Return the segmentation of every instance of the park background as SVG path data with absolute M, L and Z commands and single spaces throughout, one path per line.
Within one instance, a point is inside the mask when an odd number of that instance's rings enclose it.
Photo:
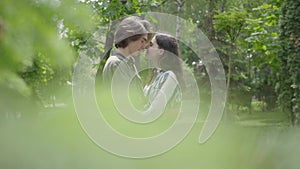
M 20 168 L 166 168 L 286 168 L 299 168 L 300 140 L 299 128 L 300 122 L 300 70 L 300 0 L 126 0 L 113 0 L 109 1 L 95 0 L 1 0 L 0 5 L 0 167 L 9 169 Z M 72 82 L 73 70 L 77 59 L 85 52 L 95 64 L 95 68 L 101 71 L 105 55 L 112 45 L 111 39 L 115 20 L 134 14 L 142 16 L 148 12 L 160 12 L 178 16 L 194 24 L 204 33 L 214 46 L 222 62 L 226 74 L 227 86 L 227 103 L 221 123 L 212 137 L 205 144 L 198 144 L 197 139 L 210 105 L 210 84 L 208 75 L 201 59 L 184 45 L 180 45 L 182 58 L 196 78 L 201 96 L 200 107 L 200 114 L 190 134 L 177 146 L 166 153 L 155 157 L 143 159 L 132 159 L 116 156 L 103 150 L 91 141 L 80 127 L 72 101 Z M 176 37 L 180 39 L 180 21 L 176 25 Z M 106 39 L 90 41 L 95 36 Z M 115 128 L 125 128 L 124 132 L 131 132 L 121 125 Z M 92 72 L 98 77 L 97 72 Z

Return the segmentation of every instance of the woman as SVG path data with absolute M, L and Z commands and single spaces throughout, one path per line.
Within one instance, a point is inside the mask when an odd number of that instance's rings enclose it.
M 148 46 L 146 47 L 147 51 L 147 58 L 151 59 L 155 68 L 151 72 L 151 76 L 150 74 L 146 85 L 144 88 L 144 93 L 149 99 L 149 105 L 155 105 L 170 106 L 172 107 L 180 104 L 181 98 L 181 91 L 183 91 L 185 87 L 182 70 L 182 62 L 179 56 L 179 46 L 177 40 L 173 37 L 169 35 L 165 34 L 156 34 L 153 38 Z

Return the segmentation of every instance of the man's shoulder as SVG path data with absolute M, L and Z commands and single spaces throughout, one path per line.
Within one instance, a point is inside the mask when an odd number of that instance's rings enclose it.
M 103 71 L 104 74 L 108 74 L 106 73 L 110 74 L 115 70 L 122 61 L 116 56 L 115 55 L 111 55 L 107 60 L 104 66 Z
M 111 55 L 107 60 L 106 62 L 111 63 L 118 63 L 122 61 L 117 55 Z
M 107 66 L 107 68 L 111 67 L 115 67 L 119 66 L 120 63 L 123 62 L 123 59 L 117 55 L 111 55 L 107 60 L 105 64 L 105 69 Z

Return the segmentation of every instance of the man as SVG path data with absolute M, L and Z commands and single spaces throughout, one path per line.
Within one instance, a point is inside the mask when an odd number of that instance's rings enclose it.
M 133 72 L 138 78 L 139 76 L 135 65 L 135 61 L 134 57 L 139 55 L 141 51 L 145 48 L 149 35 L 149 22 L 142 20 L 137 17 L 128 17 L 123 20 L 119 25 L 115 33 L 114 37 L 114 41 L 116 49 L 108 59 L 104 67 L 103 72 L 103 78 L 104 82 L 111 82 L 113 76 L 118 67 L 122 73 L 121 78 L 131 78 Z
M 144 105 L 143 100 L 143 96 L 141 80 L 135 64 L 135 57 L 139 55 L 142 50 L 144 50 L 150 34 L 150 23 L 147 21 L 134 16 L 123 19 L 117 29 L 114 35 L 114 42 L 116 50 L 112 54 L 108 59 L 105 64 L 103 70 L 103 81 L 106 87 L 108 87 L 113 90 L 105 90 L 107 95 L 104 96 L 106 100 L 110 100 L 109 94 L 112 94 L 112 98 L 114 103 L 118 106 L 122 107 L 120 109 L 126 112 L 132 112 L 129 107 L 133 104 L 137 107 Z M 131 99 L 132 102 L 128 102 L 128 90 L 130 87 L 130 97 L 135 99 Z M 122 100 L 119 103 L 118 100 Z M 129 88 L 126 86 L 130 86 Z

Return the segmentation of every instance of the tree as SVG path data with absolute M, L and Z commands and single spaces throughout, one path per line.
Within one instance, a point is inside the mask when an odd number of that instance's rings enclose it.
M 246 20 L 246 24 L 245 28 L 244 33 L 239 41 L 239 45 L 243 48 L 245 52 L 243 54 L 248 57 L 249 63 L 248 68 L 249 70 L 247 74 L 250 79 L 250 86 L 252 89 L 254 95 L 258 99 L 266 103 L 266 108 L 269 110 L 276 108 L 276 94 L 275 90 L 276 80 L 276 74 L 279 68 L 279 61 L 277 55 L 280 45 L 278 41 L 279 35 L 279 29 L 278 25 L 279 23 L 280 9 L 281 3 L 272 3 L 269 4 L 265 3 L 249 10 L 249 14 Z
M 286 111 L 290 113 L 291 121 L 293 125 L 300 125 L 300 59 L 299 55 L 300 51 L 300 0 L 286 0 L 283 6 L 282 11 L 282 15 L 281 22 L 280 26 L 281 32 L 280 36 L 281 48 L 279 52 L 280 66 L 280 70 L 278 84 L 277 88 L 278 90 L 279 96 L 278 98 L 281 105 Z
M 217 40 L 222 42 L 226 44 L 224 45 L 229 45 L 228 52 L 224 51 L 226 52 L 228 57 L 227 62 L 227 88 L 229 92 L 230 87 L 230 83 L 232 76 L 232 66 L 233 54 L 235 47 L 235 43 L 240 35 L 242 29 L 243 29 L 245 22 L 246 14 L 245 12 L 235 11 L 229 11 L 231 12 L 222 13 L 215 16 L 216 21 L 215 22 L 215 26 L 217 31 L 219 35 Z
M 75 53 L 69 45 L 67 41 L 59 38 L 59 21 L 64 20 L 65 25 L 72 25 L 81 29 L 86 30 L 91 29 L 91 24 L 87 18 L 90 12 L 88 8 L 71 0 L 61 1 L 44 1 L 26 0 L 22 1 L 14 0 L 2 0 L 0 3 L 0 49 L 1 53 L 0 58 L 0 94 L 0 102 L 4 104 L 0 106 L 1 112 L 26 111 L 23 105 L 27 105 L 22 103 L 35 97 L 40 89 L 52 79 L 55 79 L 54 74 L 62 74 L 63 70 L 69 73 L 75 60 Z M 54 84 L 65 83 L 60 81 Z M 22 100 L 17 103 L 16 100 Z

